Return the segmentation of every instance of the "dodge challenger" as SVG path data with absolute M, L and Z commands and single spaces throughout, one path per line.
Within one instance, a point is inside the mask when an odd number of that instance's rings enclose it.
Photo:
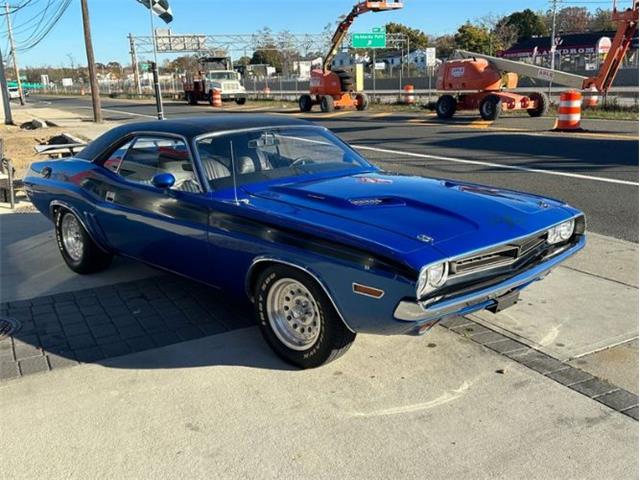
M 247 115 L 210 117 L 124 124 L 103 134 L 73 158 L 33 162 L 24 182 L 29 196 L 36 208 L 53 221 L 59 252 L 70 269 L 82 275 L 105 270 L 114 255 L 126 256 L 227 291 L 230 296 L 248 298 L 255 306 L 257 322 L 268 344 L 283 359 L 302 368 L 316 367 L 337 358 L 349 348 L 359 332 L 381 334 L 423 334 L 443 319 L 485 309 L 496 312 L 515 304 L 521 291 L 585 246 L 585 215 L 563 202 L 535 195 L 459 181 L 396 174 L 382 171 L 327 129 L 304 121 L 285 117 Z

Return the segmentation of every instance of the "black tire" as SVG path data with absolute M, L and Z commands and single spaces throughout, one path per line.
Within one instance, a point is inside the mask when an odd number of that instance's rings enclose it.
M 304 369 L 318 367 L 336 359 L 345 353 L 350 347 L 356 338 L 356 334 L 352 332 L 346 327 L 322 288 L 316 281 L 300 270 L 283 265 L 272 265 L 264 270 L 259 276 L 255 286 L 254 296 L 257 318 L 262 333 L 267 342 L 277 355 L 287 362 Z M 319 323 L 319 332 L 315 341 L 302 351 L 290 348 L 279 338 L 274 329 L 267 313 L 269 291 L 280 281 L 293 280 L 304 286 L 311 295 Z
M 530 100 L 537 102 L 537 108 L 527 109 L 528 114 L 532 117 L 539 117 L 544 116 L 548 113 L 550 105 L 549 97 L 545 93 L 541 92 L 535 92 L 528 96 Z
M 189 105 L 197 105 L 197 100 L 195 96 L 192 92 L 187 92 L 186 95 L 186 99 Z
M 320 105 L 321 109 L 321 111 L 326 113 L 331 112 L 333 112 L 335 109 L 334 101 L 333 97 L 329 95 L 326 95 L 322 97 Z
M 364 111 L 368 109 L 370 104 L 369 97 L 364 93 L 357 93 L 356 96 L 356 107 L 358 111 Z
M 57 244 L 63 258 L 68 267 L 75 272 L 81 274 L 87 274 L 99 272 L 107 268 L 112 261 L 113 255 L 102 250 L 92 239 L 74 213 L 64 208 L 59 208 L 56 212 L 54 220 Z M 63 240 L 63 224 L 67 216 L 72 217 L 76 221 L 79 228 L 78 232 L 81 243 L 80 254 L 75 258 L 67 249 Z
M 247 97 L 241 97 L 239 98 L 235 98 L 235 103 L 238 105 L 242 105 L 246 104 L 247 99 L 245 98 Z
M 308 112 L 312 110 L 313 105 L 313 101 L 310 95 L 306 94 L 302 95 L 299 99 L 299 108 L 301 112 Z
M 483 120 L 492 121 L 498 119 L 501 113 L 502 109 L 502 101 L 499 96 L 492 94 L 487 96 L 480 102 L 479 109 L 480 114 Z
M 451 95 L 442 95 L 438 100 L 436 104 L 436 112 L 437 116 L 441 119 L 448 119 L 452 118 L 456 111 L 457 107 L 457 100 Z

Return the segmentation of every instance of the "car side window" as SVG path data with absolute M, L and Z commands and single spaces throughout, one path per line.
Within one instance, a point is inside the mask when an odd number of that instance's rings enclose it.
M 117 173 L 120 167 L 120 165 L 126 153 L 132 144 L 132 139 L 118 148 L 113 152 L 109 156 L 103 163 L 103 166 L 113 172 Z
M 146 136 L 142 136 L 135 139 L 120 163 L 117 173 L 128 181 L 147 185 L 151 185 L 153 177 L 161 173 L 171 173 L 175 178 L 175 183 L 172 189 L 194 193 L 198 193 L 202 191 L 185 142 L 179 139 Z

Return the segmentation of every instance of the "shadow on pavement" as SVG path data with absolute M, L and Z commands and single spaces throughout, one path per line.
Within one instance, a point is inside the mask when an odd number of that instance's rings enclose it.
M 0 316 L 20 321 L 21 327 L 11 336 L 0 340 L 0 380 L 56 369 L 81 363 L 101 363 L 111 358 L 247 328 L 256 325 L 251 302 L 224 298 L 219 290 L 177 276 L 165 274 L 136 281 L 44 296 L 32 299 L 0 304 Z M 199 353 L 181 348 L 173 355 L 153 356 L 153 361 L 143 360 L 150 357 L 124 357 L 115 363 L 109 361 L 108 365 L 123 368 L 179 368 L 208 365 L 218 362 L 264 368 L 288 368 L 270 352 L 266 354 L 268 347 L 258 337 L 250 348 L 237 350 L 234 356 L 225 351 L 225 344 L 219 345 L 216 351 Z M 257 329 L 251 329 L 251 335 L 261 337 Z

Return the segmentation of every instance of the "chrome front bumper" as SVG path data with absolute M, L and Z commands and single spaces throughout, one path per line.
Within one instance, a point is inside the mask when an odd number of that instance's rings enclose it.
M 542 279 L 551 270 L 583 248 L 586 243 L 586 237 L 582 234 L 577 243 L 559 251 L 542 263 L 493 286 L 448 299 L 428 304 L 416 301 L 401 301 L 395 309 L 394 316 L 395 320 L 418 323 L 418 324 L 442 320 L 447 317 L 464 315 L 472 312 L 490 307 L 496 303 L 495 299 L 511 291 L 522 289 L 533 282 Z

